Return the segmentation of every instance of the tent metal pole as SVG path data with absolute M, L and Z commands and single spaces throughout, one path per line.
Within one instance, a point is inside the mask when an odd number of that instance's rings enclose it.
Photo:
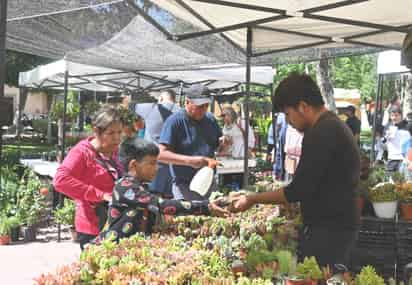
M 382 104 L 381 100 L 381 96 L 383 84 L 383 75 L 379 73 L 378 77 L 377 90 L 375 102 L 375 110 L 373 118 L 373 124 L 372 143 L 370 157 L 370 161 L 371 165 L 374 162 L 375 158 L 375 150 L 376 136 L 377 118 L 378 112 L 379 114 L 381 110 L 380 105 Z
M 275 115 L 276 113 L 275 100 L 274 96 L 275 96 L 274 90 L 274 86 L 275 85 L 271 84 L 271 93 L 272 111 L 272 123 L 271 128 L 272 126 L 273 145 L 273 151 L 274 155 L 271 155 L 271 160 L 272 164 L 274 164 L 276 155 L 276 140 L 275 142 L 276 136 L 276 126 L 277 116 Z
M 252 45 L 252 31 L 251 27 L 247 27 L 247 50 L 246 55 L 247 53 L 246 62 L 246 94 L 244 104 L 245 123 L 244 130 L 244 146 L 245 144 L 244 151 L 244 168 L 243 183 L 243 187 L 248 186 L 249 177 L 248 160 L 248 151 L 249 145 L 248 147 L 249 127 L 249 103 L 250 91 L 251 69 Z
M 5 62 L 6 54 L 6 42 L 7 10 L 7 0 L 4 0 L 0 1 L 0 98 L 4 98 L 4 87 L 6 75 L 6 69 L 5 65 L 6 61 Z
M 0 99 L 4 98 L 4 87 L 6 75 L 5 59 L 6 55 L 6 46 L 5 48 L 6 40 L 6 34 L 7 12 L 7 0 L 4 0 L 0 1 Z M 2 138 L 3 131 L 2 126 L 0 121 L 0 162 L 2 162 L 2 143 L 3 145 Z M 1 178 L 1 165 L 0 167 L 0 180 Z M 0 181 L 0 191 L 1 189 L 1 179 Z
M 61 158 L 63 162 L 63 160 L 65 156 L 65 136 L 66 116 L 67 107 L 68 87 L 68 83 L 69 73 L 66 66 L 66 70 L 64 76 L 64 91 L 63 112 L 63 119 L 62 117 L 63 125 L 63 134 L 61 148 Z M 59 192 L 59 208 L 62 208 L 64 203 L 64 198 L 63 194 Z M 61 225 L 59 222 L 58 227 L 58 242 L 62 241 L 61 240 Z

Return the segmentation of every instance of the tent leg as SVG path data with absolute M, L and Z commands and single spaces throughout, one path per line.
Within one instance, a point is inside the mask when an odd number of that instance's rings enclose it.
M 63 125 L 63 134 L 61 148 L 61 154 L 62 162 L 65 156 L 65 136 L 66 116 L 67 107 L 68 87 L 68 80 L 69 74 L 67 70 L 67 68 L 64 75 L 64 92 L 63 113 L 63 119 L 62 117 Z M 59 192 L 59 208 L 62 208 L 64 203 L 64 198 L 63 194 Z M 58 227 L 58 242 L 62 241 L 61 240 L 61 225 L 59 222 Z
M 375 111 L 373 119 L 372 143 L 370 157 L 370 162 L 372 165 L 375 159 L 375 154 L 376 134 L 377 120 L 377 116 L 382 110 L 382 99 L 383 75 L 379 74 L 378 76 L 377 91 L 375 102 Z
M 248 151 L 249 145 L 248 147 L 249 127 L 249 104 L 250 90 L 251 68 L 252 44 L 252 31 L 251 27 L 247 27 L 247 45 L 246 78 L 246 94 L 244 104 L 245 124 L 244 129 L 245 127 L 244 146 L 245 144 L 244 151 L 244 168 L 243 183 L 243 187 L 247 187 L 249 179 L 248 158 Z

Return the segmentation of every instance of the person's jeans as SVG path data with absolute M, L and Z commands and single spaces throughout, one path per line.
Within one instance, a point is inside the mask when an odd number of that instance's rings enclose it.
M 82 251 L 84 250 L 84 246 L 92 241 L 97 236 L 84 233 L 78 232 L 77 232 L 77 239 L 80 245 L 80 247 Z

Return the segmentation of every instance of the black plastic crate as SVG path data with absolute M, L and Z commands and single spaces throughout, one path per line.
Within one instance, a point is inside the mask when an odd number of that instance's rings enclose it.
M 385 232 L 365 231 L 359 231 L 358 236 L 357 242 L 357 246 L 361 248 L 382 248 L 391 249 L 396 247 L 396 234 L 392 233 Z
M 400 237 L 400 238 L 405 239 L 411 239 L 412 241 L 412 222 L 404 221 L 400 220 L 397 225 L 398 229 L 398 233 Z
M 360 231 L 371 232 L 379 232 L 392 233 L 396 233 L 397 229 L 396 221 L 393 219 L 374 218 L 372 217 L 362 217 L 361 220 Z

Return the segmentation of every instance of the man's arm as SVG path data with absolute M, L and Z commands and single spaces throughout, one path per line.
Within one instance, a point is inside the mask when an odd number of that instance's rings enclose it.
M 163 163 L 168 163 L 176 165 L 189 166 L 195 168 L 199 168 L 207 165 L 208 163 L 208 158 L 201 156 L 191 156 L 180 154 L 178 154 L 172 151 L 168 146 L 163 144 L 159 144 L 159 148 L 160 152 L 157 160 Z
M 288 202 L 284 193 L 284 189 L 283 188 L 276 191 L 272 191 L 268 192 L 253 194 L 236 196 L 232 198 L 233 206 L 233 212 L 245 211 L 251 207 L 256 204 L 280 204 L 284 203 L 287 204 Z

